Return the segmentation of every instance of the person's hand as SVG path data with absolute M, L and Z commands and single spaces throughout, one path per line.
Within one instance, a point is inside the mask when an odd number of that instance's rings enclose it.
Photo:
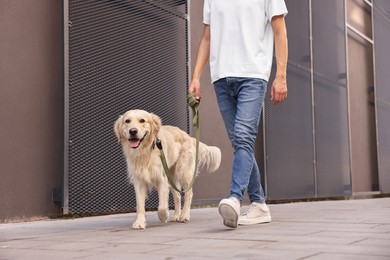
M 191 82 L 191 83 L 188 90 L 189 93 L 195 93 L 196 98 L 199 102 L 201 100 L 200 85 L 200 81 L 196 79 L 193 79 Z
M 273 102 L 274 105 L 276 105 L 284 101 L 287 97 L 287 87 L 286 78 L 283 76 L 276 76 L 274 81 L 273 82 L 271 89 L 270 97 Z

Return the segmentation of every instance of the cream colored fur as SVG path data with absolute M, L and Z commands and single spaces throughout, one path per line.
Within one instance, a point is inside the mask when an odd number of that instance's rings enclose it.
M 142 110 L 130 110 L 116 120 L 114 127 L 115 134 L 122 145 L 124 155 L 126 159 L 129 177 L 134 186 L 136 196 L 137 212 L 137 216 L 133 226 L 134 229 L 146 229 L 145 202 L 148 192 L 155 186 L 159 197 L 158 216 L 161 222 L 167 222 L 169 217 L 168 203 L 169 189 L 173 195 L 175 208 L 174 214 L 171 221 L 178 222 L 185 222 L 190 221 L 190 210 L 193 193 L 192 189 L 188 190 L 184 196 L 184 202 L 183 209 L 181 209 L 181 197 L 179 193 L 170 187 L 161 162 L 160 155 L 160 150 L 153 145 L 157 138 L 161 141 L 166 158 L 167 163 L 170 168 L 176 187 L 186 189 L 192 180 L 195 164 L 195 148 L 196 140 L 180 129 L 174 126 L 162 125 L 160 118 L 156 115 Z M 208 171 L 212 172 L 216 171 L 219 167 L 221 159 L 221 152 L 219 148 L 200 143 L 199 148 L 199 167 L 205 166 Z M 132 137 L 129 132 L 133 133 Z M 143 138 L 142 142 L 139 141 Z

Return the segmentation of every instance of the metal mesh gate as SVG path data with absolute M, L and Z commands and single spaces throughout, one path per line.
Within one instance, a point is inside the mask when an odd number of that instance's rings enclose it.
M 189 128 L 188 112 L 186 102 L 186 90 L 188 85 L 187 10 L 187 1 L 167 0 L 67 0 L 65 6 L 65 127 L 64 213 L 127 211 L 135 208 L 135 193 L 127 178 L 126 166 L 121 149 L 113 132 L 113 124 L 119 115 L 130 109 L 143 109 L 161 116 L 164 124 L 175 125 L 188 132 Z M 157 208 L 157 193 L 152 191 L 146 204 L 146 208 Z

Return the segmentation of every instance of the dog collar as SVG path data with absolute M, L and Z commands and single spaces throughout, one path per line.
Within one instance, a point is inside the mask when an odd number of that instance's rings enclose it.
M 162 144 L 160 139 L 156 138 L 157 139 L 153 142 L 152 147 L 153 151 L 156 146 L 158 146 L 156 147 L 160 150 L 162 150 Z

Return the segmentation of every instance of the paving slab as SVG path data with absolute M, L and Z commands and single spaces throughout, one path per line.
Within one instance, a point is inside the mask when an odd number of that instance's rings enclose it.
M 324 201 L 275 204 L 270 204 L 272 223 L 249 226 L 239 226 L 236 230 L 224 227 L 216 207 L 191 209 L 191 221 L 187 223 L 160 223 L 155 212 L 147 212 L 148 227 L 144 230 L 132 230 L 131 226 L 135 218 L 135 213 L 121 214 L 71 219 L 63 219 L 18 223 L 0 224 L 0 260 L 33 259 L 45 260 L 50 259 L 159 259 L 281 259 L 308 259 L 312 260 L 333 259 L 390 259 L 390 198 L 374 198 L 376 199 Z M 241 210 L 245 211 L 248 206 L 244 206 Z

